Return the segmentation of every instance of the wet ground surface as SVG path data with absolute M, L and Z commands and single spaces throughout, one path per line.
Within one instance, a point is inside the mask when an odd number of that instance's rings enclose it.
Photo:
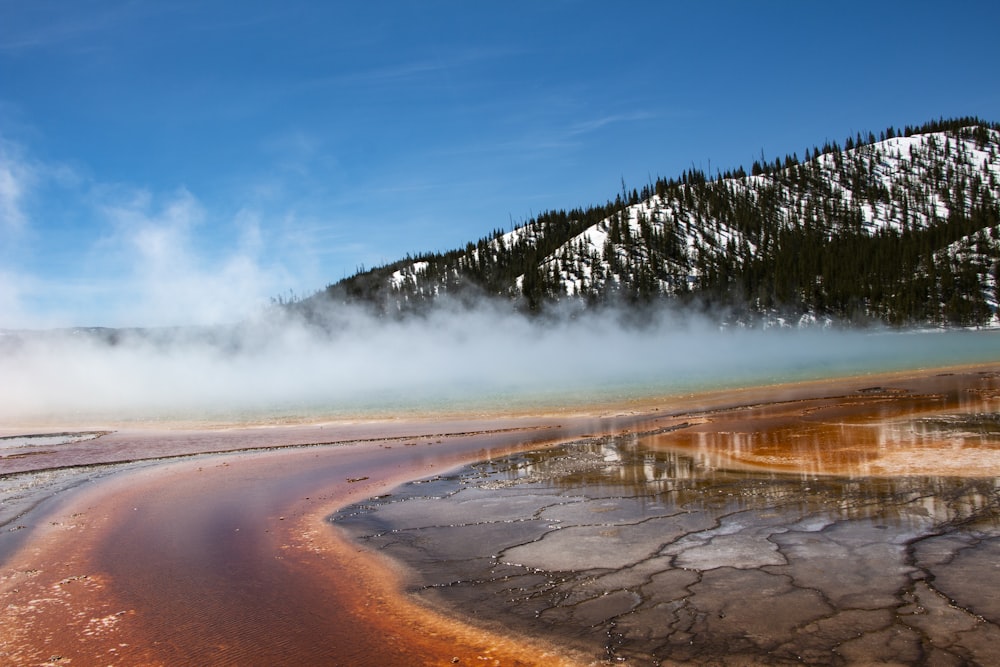
M 553 656 L 588 656 L 580 662 L 747 664 L 814 663 L 997 664 L 997 587 L 1000 372 L 987 371 L 909 376 L 753 389 L 665 400 L 653 405 L 607 409 L 576 415 L 168 429 L 88 424 L 0 432 L 0 664 L 43 664 L 51 655 L 75 664 L 454 664 L 552 664 Z M 415 570 L 400 596 L 394 568 L 323 527 L 322 516 L 352 502 L 335 523 Z
M 595 433 L 606 433 L 659 419 L 629 415 L 607 417 L 478 419 L 387 424 L 353 424 L 282 429 L 239 428 L 204 431 L 115 432 L 83 441 L 84 431 L 4 435 L 13 467 L 27 461 L 16 454 L 29 447 L 50 452 L 27 457 L 35 467 L 45 460 L 54 467 L 4 475 L 7 458 L 0 456 L 0 631 L 0 664 L 282 664 L 452 664 L 453 657 L 464 656 L 466 665 L 500 653 L 503 665 L 561 664 L 546 647 L 524 647 L 406 604 L 389 576 L 353 545 L 337 540 L 322 519 L 333 509 L 418 477 L 473 461 Z M 99 463 L 131 453 L 140 457 L 129 463 Z M 290 446 L 304 438 L 315 439 L 307 446 Z
M 289 449 L 301 446 L 349 446 L 372 442 L 410 444 L 418 440 L 423 444 L 448 439 L 486 435 L 501 442 L 526 441 L 558 431 L 560 425 L 556 420 L 542 418 L 525 424 L 519 419 L 433 421 L 388 423 L 374 422 L 287 425 L 278 427 L 240 426 L 205 428 L 181 428 L 147 427 L 57 430 L 0 428 L 0 561 L 22 543 L 32 522 L 24 518 L 31 510 L 76 487 L 86 486 L 123 470 L 156 465 L 163 462 L 208 454 Z
M 567 445 L 484 461 L 443 476 L 408 483 L 389 494 L 344 508 L 330 519 L 367 545 L 407 564 L 414 571 L 410 592 L 430 604 L 487 627 L 499 627 L 582 649 L 597 660 L 627 660 L 629 664 L 867 664 L 879 662 L 935 665 L 1000 664 L 1000 477 L 995 473 L 999 450 L 997 376 L 938 378 L 934 394 L 893 387 L 867 387 L 850 396 L 697 415 L 678 428 L 585 438 Z

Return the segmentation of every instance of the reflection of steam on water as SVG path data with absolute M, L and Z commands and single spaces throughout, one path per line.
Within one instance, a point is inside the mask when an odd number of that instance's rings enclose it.
M 286 318 L 256 321 L 239 327 L 108 332 L 98 335 L 72 331 L 8 334 L 0 339 L 0 419 L 7 422 L 48 418 L 67 420 L 91 418 L 132 419 L 200 418 L 251 419 L 262 417 L 460 409 L 486 410 L 590 400 L 610 400 L 707 388 L 998 359 L 995 332 L 904 334 L 811 329 L 793 330 L 721 330 L 709 321 L 668 313 L 644 326 L 626 326 L 612 314 L 540 320 L 484 307 L 461 311 L 445 308 L 403 321 L 382 321 L 360 313 L 342 314 L 341 324 L 333 333 Z

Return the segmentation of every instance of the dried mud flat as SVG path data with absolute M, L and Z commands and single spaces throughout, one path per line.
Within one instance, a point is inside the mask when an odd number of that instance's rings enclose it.
M 0 540 L 0 664 L 570 664 L 628 660 L 628 664 L 857 664 L 886 661 L 909 664 L 996 664 L 999 612 L 993 595 L 1000 544 L 998 517 L 1000 374 L 992 367 L 734 392 L 576 414 L 380 424 L 308 424 L 278 428 L 114 431 L 70 442 L 3 440 L 32 434 L 0 433 L 0 480 L 8 513 Z
M 782 402 L 693 415 L 676 427 L 591 438 L 547 449 L 478 462 L 450 474 L 412 482 L 380 497 L 346 507 L 331 519 L 370 548 L 406 563 L 414 574 L 410 591 L 431 606 L 567 646 L 596 660 L 641 664 L 1000 664 L 1000 574 L 1000 444 L 998 378 L 991 373 L 939 376 L 919 383 L 863 388 L 848 395 L 816 400 Z

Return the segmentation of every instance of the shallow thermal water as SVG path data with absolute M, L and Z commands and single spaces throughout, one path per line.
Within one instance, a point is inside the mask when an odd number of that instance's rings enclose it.
M 889 661 L 906 664 L 1000 664 L 1000 572 L 1000 479 L 921 475 L 889 477 L 787 473 L 719 466 L 717 451 L 668 446 L 673 432 L 588 438 L 568 445 L 480 462 L 447 475 L 408 484 L 387 495 L 348 507 L 331 519 L 369 546 L 407 564 L 414 572 L 411 593 L 475 622 L 536 636 L 585 651 L 596 659 L 627 659 L 630 664 L 691 663 L 734 664 L 851 664 Z M 993 420 L 953 415 L 951 423 L 931 421 L 930 429 L 950 428 L 978 448 L 1000 446 Z

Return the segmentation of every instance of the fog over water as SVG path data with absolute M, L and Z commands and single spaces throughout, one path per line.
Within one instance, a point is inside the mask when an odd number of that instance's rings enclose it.
M 231 328 L 120 331 L 116 343 L 77 331 L 9 332 L 0 337 L 0 424 L 45 421 L 206 419 L 232 421 L 286 418 L 380 416 L 457 410 L 479 412 L 554 406 L 872 372 L 1000 360 L 1000 333 L 991 331 L 903 332 L 845 330 L 837 327 L 794 329 L 721 329 L 718 324 L 695 316 L 666 311 L 641 325 L 627 324 L 620 313 L 586 314 L 573 317 L 532 318 L 486 306 L 472 310 L 443 307 L 427 315 L 402 321 L 376 319 L 359 312 L 341 311 L 334 333 L 274 314 Z

